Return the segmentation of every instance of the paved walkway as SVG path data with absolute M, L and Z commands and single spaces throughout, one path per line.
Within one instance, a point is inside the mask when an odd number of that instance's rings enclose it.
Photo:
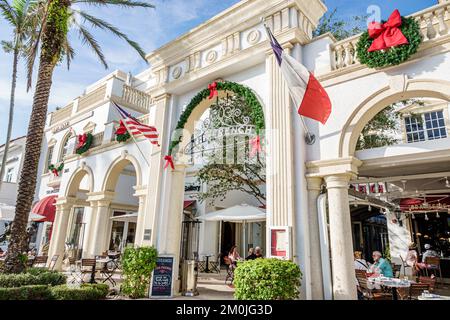
M 225 280 L 226 272 L 222 272 L 219 274 L 214 273 L 208 274 L 199 274 L 197 286 L 198 287 L 199 295 L 194 297 L 189 297 L 181 296 L 173 299 L 184 300 L 233 300 L 234 288 L 231 287 L 225 284 Z

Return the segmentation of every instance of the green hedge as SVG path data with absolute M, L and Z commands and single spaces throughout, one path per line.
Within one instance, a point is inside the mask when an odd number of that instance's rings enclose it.
M 299 290 L 301 283 L 302 274 L 298 265 L 290 261 L 285 261 L 277 259 L 257 259 L 239 264 L 234 273 L 235 298 L 239 300 L 293 300 L 299 298 Z
M 9 288 L 26 286 L 39 285 L 46 285 L 55 286 L 65 284 L 67 280 L 66 276 L 56 271 L 50 271 L 45 269 L 32 268 L 25 270 L 25 273 L 15 274 L 0 274 L 0 288 Z
M 49 286 L 45 285 L 32 285 L 30 286 L 26 286 L 10 288 L 0 288 L 0 300 L 50 300 L 53 298 L 52 293 Z
M 106 284 L 84 284 L 77 288 L 72 288 L 65 285 L 57 286 L 51 288 L 52 295 L 54 299 L 59 300 L 98 300 L 105 299 L 109 292 L 109 286 Z

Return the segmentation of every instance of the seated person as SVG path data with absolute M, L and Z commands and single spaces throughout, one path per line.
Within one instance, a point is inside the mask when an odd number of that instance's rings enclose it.
M 241 258 L 237 250 L 237 246 L 232 246 L 232 247 L 229 253 L 228 257 L 230 260 L 232 268 L 234 265 L 234 269 L 237 265 L 237 260 L 238 262 Z
M 263 258 L 262 251 L 260 247 L 256 247 L 253 254 L 248 256 L 247 259 L 248 260 L 254 260 L 258 258 Z
M 369 268 L 367 263 L 366 260 L 362 259 L 362 252 L 360 251 L 355 251 L 354 254 L 354 266 L 355 270 L 362 270 L 367 271 L 368 269 Z
M 247 255 L 246 260 L 253 260 L 254 258 L 253 259 L 254 255 L 254 248 L 250 248 L 248 252 L 248 257 Z
M 393 272 L 392 267 L 388 260 L 382 258 L 382 254 L 378 251 L 374 251 L 372 256 L 374 260 L 374 264 L 370 266 L 369 271 L 389 278 L 393 278 Z
M 416 274 L 420 269 L 419 265 L 418 264 L 418 256 L 417 247 L 415 243 L 411 243 L 409 246 L 408 253 L 407 253 L 405 261 L 407 265 L 411 267 L 413 271 L 413 274 Z
M 425 244 L 424 248 L 425 248 L 426 251 L 423 254 L 422 258 L 422 262 L 426 262 L 426 258 L 429 257 L 439 257 L 439 254 L 434 250 L 430 244 Z

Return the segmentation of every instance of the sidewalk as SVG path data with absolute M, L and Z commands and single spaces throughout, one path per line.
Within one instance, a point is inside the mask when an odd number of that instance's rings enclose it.
M 233 300 L 234 288 L 231 288 L 227 285 L 225 285 L 225 277 L 226 273 L 222 272 L 219 274 L 215 273 L 207 274 L 199 274 L 197 286 L 200 295 L 193 297 L 180 296 L 173 298 L 179 300 Z

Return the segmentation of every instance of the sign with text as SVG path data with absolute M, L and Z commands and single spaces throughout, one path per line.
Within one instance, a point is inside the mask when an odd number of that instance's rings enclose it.
M 174 260 L 174 256 L 161 256 L 157 258 L 156 266 L 153 272 L 151 285 L 150 292 L 150 297 L 155 298 L 172 297 L 173 282 Z
M 287 259 L 291 259 L 290 249 L 291 245 L 290 244 L 290 231 L 289 227 L 271 227 L 270 230 L 270 256 L 274 258 Z

